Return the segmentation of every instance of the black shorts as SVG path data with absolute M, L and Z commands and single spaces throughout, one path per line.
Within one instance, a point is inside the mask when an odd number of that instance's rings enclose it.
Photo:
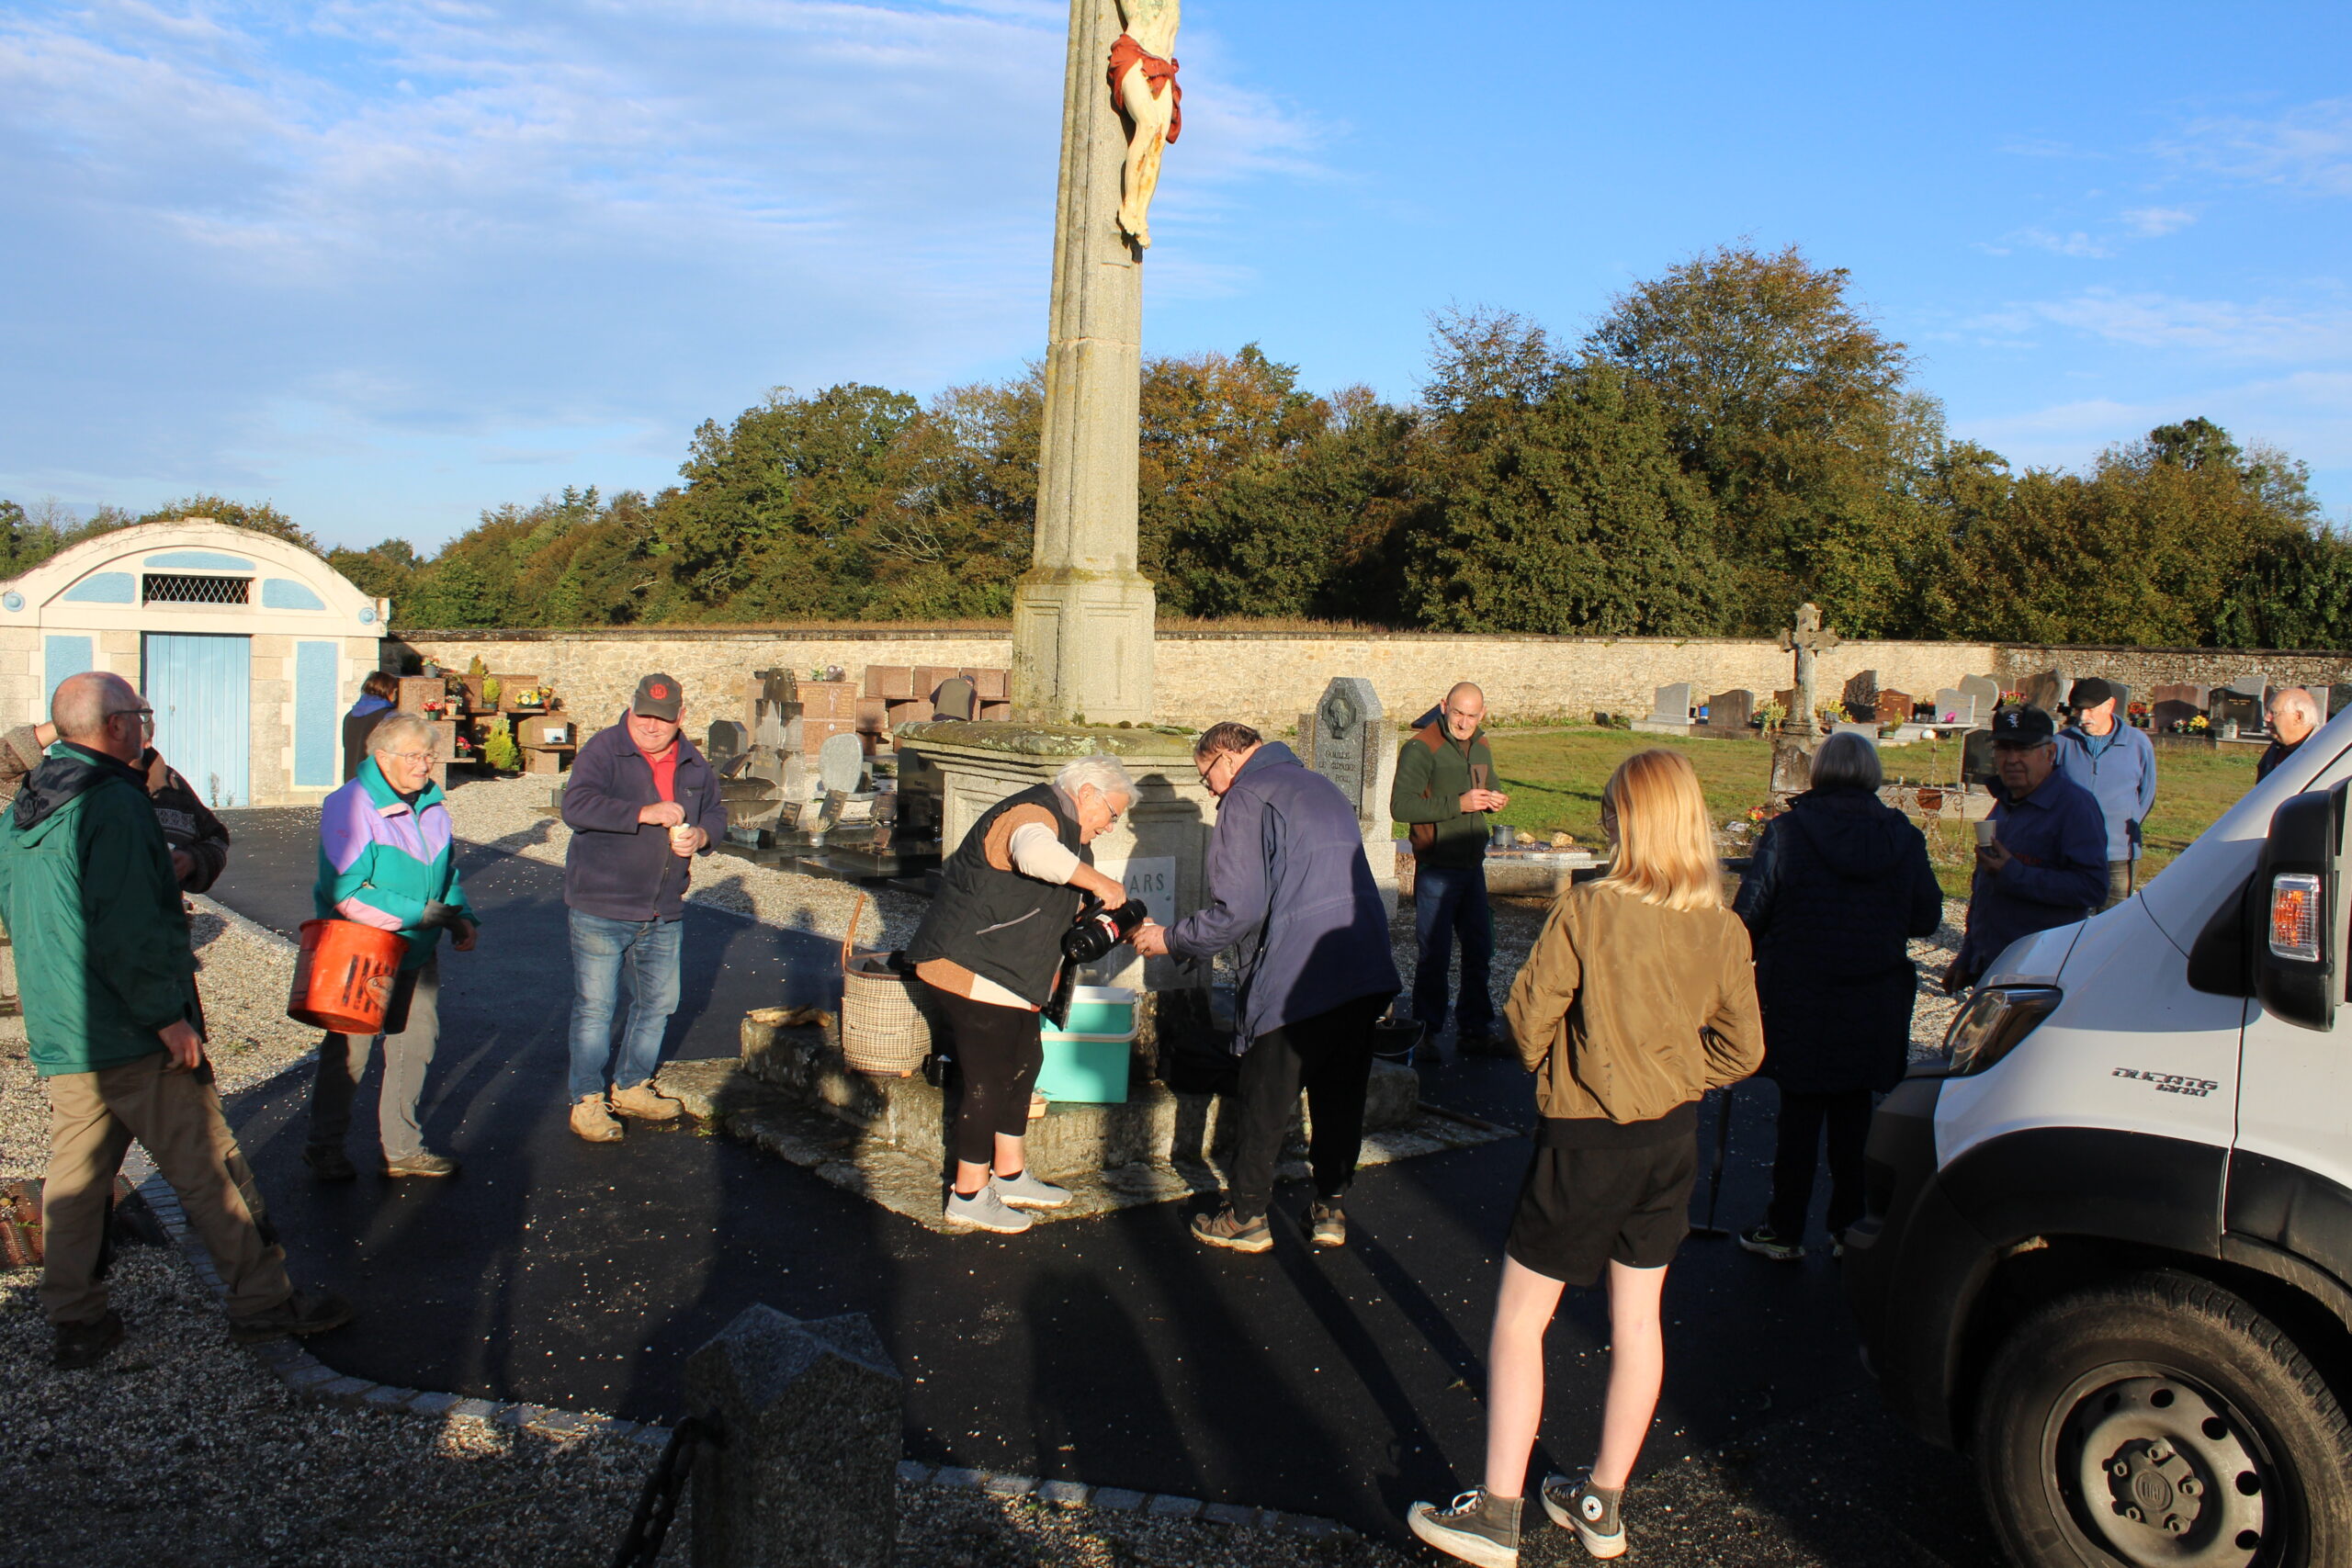
M 1670 1265 L 1689 1230 L 1689 1203 L 1698 1170 L 1695 1102 L 1655 1122 L 1636 1124 L 1545 1122 L 1520 1192 L 1505 1249 L 1507 1256 L 1536 1273 L 1580 1287 L 1596 1283 L 1609 1260 L 1642 1269 Z

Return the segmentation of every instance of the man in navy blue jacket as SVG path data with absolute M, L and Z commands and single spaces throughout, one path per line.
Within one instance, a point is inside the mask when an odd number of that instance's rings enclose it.
M 2106 821 L 2097 800 L 2056 768 L 2054 727 L 2050 716 L 2037 706 L 2001 707 L 1991 725 L 1997 767 L 2007 796 L 1993 810 L 1996 841 L 1978 850 L 1964 940 L 1944 982 L 1949 992 L 1974 983 L 2009 944 L 2023 936 L 2078 921 L 2095 911 L 2107 892 Z
M 1167 929 L 1146 927 L 1135 938 L 1136 952 L 1205 960 L 1229 946 L 1237 952 L 1239 976 L 1234 1050 L 1241 1058 L 1237 1114 L 1239 1131 L 1227 1204 L 1216 1214 L 1196 1216 L 1193 1232 L 1204 1244 L 1261 1253 L 1272 1246 L 1268 1221 L 1279 1151 L 1304 1086 L 1312 1123 L 1310 1164 L 1317 1196 L 1307 1215 L 1316 1246 L 1344 1246 L 1346 1223 L 1340 1204 L 1357 1166 L 1371 1067 L 1374 1022 L 1402 985 L 1392 957 L 1387 914 L 1365 857 L 1353 808 L 1333 782 L 1306 768 L 1289 748 L 1238 723 L 1221 723 L 1205 731 L 1194 746 L 1194 766 L 1220 803 L 1207 862 L 1207 905 Z
M 614 1113 L 654 1122 L 674 1119 L 682 1107 L 653 1086 L 666 1023 L 678 1004 L 683 906 L 694 855 L 708 853 L 726 830 L 726 807 L 712 769 L 683 734 L 684 694 L 674 678 L 656 672 L 641 679 L 623 722 L 601 731 L 581 747 L 563 795 L 562 816 L 572 835 L 566 855 L 564 886 L 575 984 L 570 1027 L 570 1121 L 574 1133 L 592 1142 L 616 1142 L 623 1134 Z M 632 1000 L 616 1058 L 610 1033 L 623 969 L 627 968 Z

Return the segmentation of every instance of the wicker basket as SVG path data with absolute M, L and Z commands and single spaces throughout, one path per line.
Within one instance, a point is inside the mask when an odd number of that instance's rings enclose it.
M 854 953 L 854 936 L 865 900 L 861 895 L 842 949 L 843 991 L 840 1027 L 842 1055 L 849 1066 L 869 1074 L 907 1077 L 919 1068 L 932 1047 L 931 1026 L 917 999 L 921 981 L 892 970 L 885 952 Z

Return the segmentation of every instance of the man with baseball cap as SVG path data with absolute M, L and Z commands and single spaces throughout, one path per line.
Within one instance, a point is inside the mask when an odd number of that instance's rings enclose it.
M 668 674 L 653 673 L 640 680 L 622 722 L 600 731 L 580 748 L 563 795 L 562 816 L 573 833 L 566 854 L 565 888 L 574 981 L 570 1029 L 570 1097 L 571 1130 L 589 1142 L 618 1141 L 623 1133 L 615 1114 L 646 1121 L 674 1120 L 682 1108 L 653 1085 L 668 1020 L 679 1002 L 683 905 L 694 855 L 708 853 L 726 830 L 726 808 L 713 769 L 681 731 L 684 706 L 681 684 Z M 632 998 L 616 1055 L 611 1028 L 624 969 Z
M 2123 688 L 2093 676 L 2075 682 L 2069 700 L 2075 721 L 2057 737 L 2057 766 L 2065 776 L 2092 794 L 2101 808 L 2106 831 L 2108 882 L 2100 910 L 2111 908 L 2132 896 L 2136 862 L 2142 852 L 2144 823 L 2157 794 L 2155 757 L 2149 736 L 2122 720 L 2118 712 L 2124 699 Z
M 2030 705 L 1997 709 L 1990 728 L 2003 796 L 1992 810 L 1993 840 L 1977 850 L 1965 937 L 1944 981 L 1951 993 L 1974 983 L 2009 944 L 2025 935 L 2081 920 L 2098 907 L 2107 889 L 2106 828 L 2098 802 L 2057 768 L 2055 728 L 2049 714 Z

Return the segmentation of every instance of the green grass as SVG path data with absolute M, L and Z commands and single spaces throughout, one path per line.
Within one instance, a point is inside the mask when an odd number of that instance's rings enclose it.
M 1585 844 L 1600 845 L 1600 799 L 1606 780 L 1624 757 L 1656 746 L 1689 755 L 1717 823 L 1739 820 L 1769 800 L 1770 747 L 1760 740 L 1665 738 L 1586 726 L 1492 732 L 1488 739 L 1511 801 L 1498 822 L 1544 836 L 1565 830 Z M 2254 784 L 2258 746 L 2157 747 L 2158 798 L 2147 826 L 2143 879 L 2154 875 Z M 1954 742 L 1924 741 L 1881 750 L 1889 782 L 1951 786 L 1956 783 L 1961 746 Z M 1948 894 L 1964 897 L 1973 835 L 1963 823 L 1928 823 L 1931 857 Z

